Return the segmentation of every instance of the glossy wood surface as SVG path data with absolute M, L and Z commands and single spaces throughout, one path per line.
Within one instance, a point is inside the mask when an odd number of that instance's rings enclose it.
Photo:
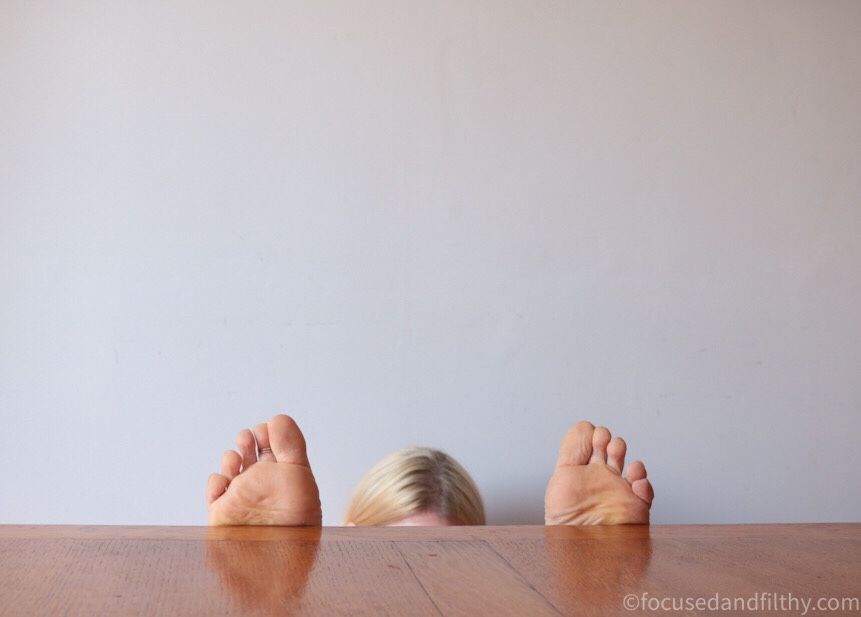
M 312 615 L 523 616 L 667 614 L 739 614 L 718 604 L 727 600 L 747 602 L 746 613 L 761 615 L 799 615 L 804 609 L 801 599 L 824 600 L 823 609 L 841 602 L 838 610 L 808 610 L 809 614 L 861 615 L 861 524 L 803 525 L 570 527 L 352 528 L 266 528 L 0 526 L 0 612 L 1 616 L 62 615 L 67 617 L 137 615 Z

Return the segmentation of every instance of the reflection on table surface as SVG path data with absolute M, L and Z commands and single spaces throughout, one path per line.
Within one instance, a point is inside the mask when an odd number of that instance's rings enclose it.
M 750 598 L 766 592 L 816 598 L 861 597 L 856 577 L 861 563 L 861 524 L 841 525 L 665 526 L 589 527 L 311 528 L 46 527 L 0 526 L 0 615 L 284 615 L 625 615 L 637 608 L 650 613 L 649 603 L 666 598 Z M 763 603 L 758 614 L 787 614 Z

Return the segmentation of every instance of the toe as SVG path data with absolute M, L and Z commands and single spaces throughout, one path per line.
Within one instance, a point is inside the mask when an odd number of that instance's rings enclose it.
M 221 472 L 227 479 L 229 481 L 236 477 L 240 472 L 242 461 L 242 457 L 236 451 L 230 450 L 223 455 L 221 463 Z
M 293 419 L 286 415 L 281 414 L 273 417 L 269 423 L 269 437 L 275 458 L 279 462 L 310 466 L 307 456 L 305 439 L 300 429 Z
M 634 494 L 648 504 L 651 505 L 654 498 L 654 490 L 650 482 L 647 478 L 647 472 L 644 464 L 640 461 L 635 461 L 628 466 L 626 470 L 626 478 L 629 483 Z
M 246 429 L 238 433 L 236 441 L 239 452 L 242 458 L 242 469 L 244 470 L 248 468 L 256 462 L 257 458 L 255 440 L 253 433 L 250 430 Z
M 276 458 L 271 450 L 269 431 L 267 424 L 258 424 L 253 428 L 253 433 L 256 440 L 257 452 L 257 457 L 259 461 L 276 461 Z
M 206 490 L 206 495 L 207 505 L 211 504 L 221 496 L 226 490 L 229 484 L 228 478 L 220 474 L 211 474 L 208 480 Z
M 611 435 L 608 429 L 604 427 L 598 427 L 593 431 L 592 442 L 592 454 L 589 461 L 591 463 L 606 463 L 608 455 L 607 449 L 611 439 Z
M 592 453 L 592 438 L 595 428 L 591 423 L 583 421 L 574 425 L 565 436 L 560 447 L 557 466 L 570 465 L 584 465 L 588 463 Z
M 636 461 L 627 466 L 625 475 L 629 483 L 632 483 L 638 480 L 647 478 L 647 474 L 645 466 L 641 461 Z
M 652 502 L 655 498 L 655 490 L 646 476 L 646 466 L 640 461 L 633 461 L 625 471 L 625 477 L 631 486 L 631 491 L 638 497 L 651 506 Z
M 607 446 L 607 464 L 621 475 L 622 471 L 623 471 L 625 458 L 627 448 L 626 443 L 621 437 L 614 437 Z
M 650 506 L 654 498 L 654 490 L 649 480 L 645 478 L 642 478 L 631 483 L 632 492 Z

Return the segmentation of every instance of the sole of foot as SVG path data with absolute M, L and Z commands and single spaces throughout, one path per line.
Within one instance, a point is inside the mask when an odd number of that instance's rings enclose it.
M 556 468 L 547 488 L 545 496 L 545 524 L 550 525 L 595 525 L 648 524 L 654 493 L 643 463 L 638 461 L 630 464 L 622 475 L 627 447 L 625 441 L 619 437 L 613 438 L 609 430 L 586 422 L 580 422 L 571 428 L 562 441 Z
M 282 525 L 286 526 L 321 525 L 322 517 L 318 488 L 308 460 L 304 435 L 291 417 L 281 414 L 273 417 L 268 423 L 255 426 L 253 432 L 246 429 L 237 435 L 237 451 L 229 450 L 222 458 L 221 473 L 211 475 L 207 483 L 206 496 L 208 508 L 208 521 L 210 525 Z

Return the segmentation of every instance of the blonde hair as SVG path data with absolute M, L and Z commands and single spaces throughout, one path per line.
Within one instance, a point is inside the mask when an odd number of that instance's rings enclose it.
M 392 524 L 417 513 L 433 513 L 456 525 L 485 525 L 485 518 L 483 502 L 474 481 L 462 466 L 448 454 L 431 448 L 413 447 L 399 450 L 382 459 L 367 472 L 355 489 L 345 514 L 345 523 L 352 523 L 359 526 L 379 526 Z

